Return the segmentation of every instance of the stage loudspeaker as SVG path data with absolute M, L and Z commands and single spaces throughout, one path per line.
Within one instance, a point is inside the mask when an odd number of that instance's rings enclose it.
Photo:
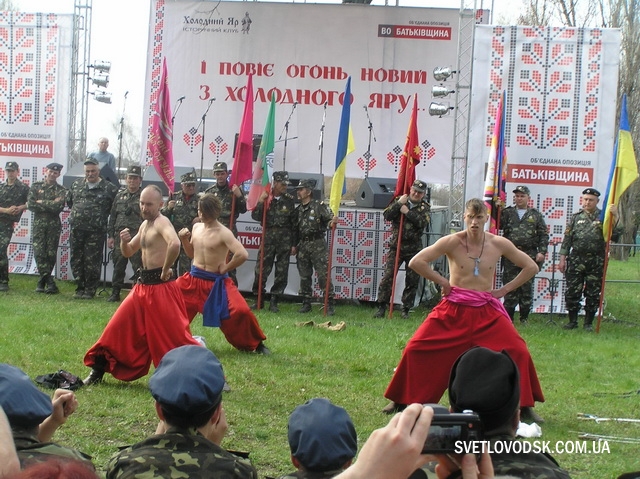
M 168 196 L 169 192 L 167 187 L 153 166 L 154 165 L 149 165 L 146 169 L 143 176 L 142 185 L 143 188 L 149 185 L 155 185 L 160 188 L 164 196 Z M 185 174 L 191 172 L 198 178 L 195 168 L 191 166 L 174 166 L 175 174 L 174 191 L 180 191 L 181 189 L 180 177 Z
M 324 199 L 324 174 L 317 174 L 298 172 L 289 172 L 289 184 L 287 190 L 288 193 L 292 195 L 297 203 L 299 202 L 297 195 L 297 187 L 301 181 L 305 179 L 315 181 L 315 185 L 312 191 L 312 198 L 321 201 Z
M 253 140 L 252 144 L 253 148 L 252 156 L 252 160 L 254 163 L 257 159 L 259 152 L 260 146 L 262 139 L 263 134 L 253 134 Z M 239 134 L 236 132 L 235 137 L 233 151 L 233 159 L 236 155 L 236 150 Z
M 383 178 L 367 177 L 362 182 L 355 196 L 355 202 L 357 206 L 369 208 L 386 208 L 393 198 L 397 182 L 397 179 L 391 178 Z
M 76 179 L 85 179 L 84 165 L 82 161 L 72 166 L 63 177 L 63 186 L 68 189 L 69 189 Z M 119 188 L 120 184 L 119 180 L 116 174 L 106 163 L 100 170 L 100 176 L 107 181 L 112 183 Z

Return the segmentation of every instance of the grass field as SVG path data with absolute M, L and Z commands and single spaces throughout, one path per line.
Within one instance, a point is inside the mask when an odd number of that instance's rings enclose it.
M 379 411 L 387 402 L 382 395 L 404 346 L 428 311 L 417 307 L 408 320 L 373 319 L 370 305 L 338 304 L 336 317 L 324 318 L 315 304 L 313 313 L 298 315 L 299 303 L 282 303 L 279 315 L 264 310 L 257 315 L 273 354 L 267 357 L 233 350 L 218 330 L 202 328 L 199 315 L 193 322 L 192 333 L 206 337 L 207 345 L 221 359 L 232 391 L 223 398 L 230 427 L 223 446 L 248 452 L 261 477 L 291 472 L 286 430 L 288 416 L 295 406 L 313 397 L 326 397 L 350 411 L 362 445 L 372 430 L 385 425 L 389 418 Z M 528 344 L 547 400 L 536 409 L 545 419 L 542 439 L 555 447 L 556 441 L 576 441 L 580 432 L 635 438 L 640 438 L 640 423 L 580 421 L 576 414 L 587 413 L 603 417 L 640 418 L 640 321 L 639 317 L 640 287 L 632 283 L 607 284 L 607 306 L 600 334 L 562 330 L 563 317 L 535 314 L 527 327 L 517 326 Z M 33 293 L 36 277 L 11 275 L 11 290 L 0 297 L 0 360 L 20 367 L 32 377 L 64 369 L 83 378 L 89 372 L 82 362 L 83 355 L 100 334 L 117 305 L 105 301 L 107 293 L 92 301 L 73 301 L 74 284 L 61 282 L 62 295 L 52 296 Z M 118 447 L 136 442 L 154 432 L 157 421 L 147 386 L 148 377 L 129 383 L 119 382 L 109 375 L 103 384 L 78 390 L 80 409 L 56 435 L 55 440 L 90 454 L 100 470 Z M 613 478 L 625 471 L 640 470 L 639 444 L 608 441 L 609 453 L 553 454 L 574 478 Z M 611 262 L 608 278 L 640 280 L 640 256 L 624 263 Z M 347 329 L 338 333 L 312 327 L 296 327 L 295 323 L 303 320 L 326 321 L 346 321 Z

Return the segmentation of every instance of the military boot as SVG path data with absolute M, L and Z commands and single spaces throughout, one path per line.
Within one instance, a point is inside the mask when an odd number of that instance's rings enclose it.
M 401 315 L 402 319 L 408 319 L 409 317 L 410 308 L 408 307 L 403 307 L 402 309 L 402 313 Z
M 522 324 L 527 324 L 528 322 L 528 317 L 530 313 L 530 310 L 525 308 L 521 308 L 520 311 L 520 317 L 519 317 L 521 325 Z
M 46 280 L 46 288 L 45 292 L 48 294 L 58 294 L 59 290 L 54 280 L 53 276 L 49 275 Z
M 279 299 L 277 295 L 272 294 L 270 302 L 269 309 L 270 312 L 279 313 L 280 311 L 278 307 L 278 301 Z
M 507 312 L 512 323 L 514 322 L 515 312 L 515 307 L 505 307 L 505 309 Z
M 310 298 L 305 298 L 303 301 L 301 308 L 298 311 L 298 313 L 307 313 L 311 311 L 312 310 Z
M 45 283 L 47 278 L 46 275 L 44 275 L 39 278 L 35 291 L 35 292 L 40 293 L 44 293 L 45 291 Z
M 264 293 L 260 302 L 259 304 L 257 298 L 254 303 L 251 305 L 250 309 L 254 310 L 263 309 L 264 309 Z
M 385 316 L 386 310 L 386 304 L 382 303 L 380 303 L 377 310 L 374 314 L 373 317 L 376 318 L 382 318 Z
M 569 322 L 563 326 L 563 329 L 569 330 L 574 329 L 578 327 L 578 311 L 570 311 L 568 312 Z
M 334 316 L 335 314 L 335 303 L 334 299 L 329 299 L 327 304 L 326 313 L 327 316 Z
M 116 288 L 114 287 L 112 291 L 112 293 L 107 300 L 107 302 L 119 302 L 120 300 L 120 288 Z
M 585 311 L 585 316 L 583 329 L 586 331 L 593 331 L 593 327 L 592 324 L 595 317 L 595 312 L 587 311 Z
M 105 356 L 96 356 L 94 364 L 90 373 L 83 381 L 84 385 L 88 386 L 94 384 L 102 382 L 103 377 L 105 373 L 105 370 L 107 362 Z

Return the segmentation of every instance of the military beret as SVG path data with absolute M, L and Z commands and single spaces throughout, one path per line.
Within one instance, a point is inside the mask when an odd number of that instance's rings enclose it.
M 96 159 L 89 157 L 85 159 L 84 165 L 99 165 L 99 163 Z
M 307 188 L 311 190 L 315 189 L 316 184 L 316 180 L 308 179 L 304 179 L 299 181 L 299 183 L 296 187 L 296 189 L 301 188 Z
M 215 162 L 213 168 L 213 172 L 226 171 L 224 172 L 228 171 L 228 168 L 226 163 L 224 162 Z
M 215 355 L 204 346 L 186 345 L 174 349 L 165 354 L 149 381 L 149 388 L 154 399 L 167 411 L 177 416 L 188 417 L 203 413 L 216 407 L 221 401 L 225 378 L 221 364 Z
M 181 175 L 180 179 L 181 183 L 196 183 L 196 177 L 194 173 L 193 172 L 189 172 L 182 175 Z
M 336 470 L 355 457 L 357 450 L 357 437 L 354 425 L 346 410 L 331 403 L 327 398 L 314 398 L 297 407 L 290 416 L 288 424 L 288 439 L 292 456 L 296 458 L 307 470 L 321 472 Z
M 137 165 L 132 165 L 127 168 L 127 176 L 136 176 L 141 177 L 142 175 L 141 167 Z
M 425 182 L 421 180 L 415 180 L 412 186 L 416 191 L 424 193 L 427 189 L 427 186 Z
M 513 193 L 522 193 L 528 195 L 530 195 L 530 189 L 526 186 L 522 185 L 518 185 L 513 191 Z
M 47 165 L 46 168 L 53 171 L 59 172 L 63 169 L 63 165 L 58 163 L 57 163 L 54 162 Z
M 12 427 L 32 428 L 38 425 L 52 413 L 53 409 L 51 400 L 48 395 L 39 390 L 26 374 L 18 368 L 7 364 L 0 364 L 0 405 L 6 414 Z
M 455 413 L 470 409 L 479 415 L 485 432 L 493 430 L 507 423 L 519 406 L 520 400 L 520 390 L 519 373 L 516 365 L 506 351 L 495 352 L 483 347 L 474 347 L 461 355 L 454 364 L 451 371 L 449 383 L 449 402 Z
M 288 172 L 284 171 L 275 171 L 277 172 L 273 172 L 273 181 L 276 182 L 282 182 L 288 184 L 289 182 L 289 177 Z
M 584 195 L 592 195 L 600 198 L 601 194 L 597 189 L 593 188 L 587 188 L 581 192 Z
M 5 170 L 10 171 L 14 171 L 19 169 L 18 163 L 14 161 L 8 161 L 5 166 Z

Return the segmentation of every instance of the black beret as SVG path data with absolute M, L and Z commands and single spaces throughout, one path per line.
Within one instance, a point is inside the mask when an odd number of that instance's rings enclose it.
M 142 177 L 142 173 L 141 168 L 139 165 L 130 165 L 127 169 L 127 176 L 135 176 Z
M 63 165 L 55 162 L 51 163 L 46 166 L 47 169 L 59 172 L 63 169 Z
M 581 193 L 584 195 L 593 195 L 600 198 L 601 194 L 597 189 L 593 188 L 587 188 Z
M 49 396 L 38 389 L 26 374 L 18 368 L 7 364 L 0 364 L 0 405 L 6 414 L 12 427 L 32 428 L 38 425 L 53 412 L 52 402 Z
M 217 406 L 221 401 L 225 378 L 221 364 L 215 355 L 204 346 L 186 345 L 174 349 L 165 354 L 149 381 L 149 386 L 152 396 L 166 411 L 178 416 L 188 417 L 205 412 Z
M 19 169 L 18 163 L 14 161 L 7 161 L 5 165 L 5 170 L 11 171 L 15 171 Z
M 520 403 L 520 390 L 519 373 L 516 365 L 505 350 L 499 353 L 483 347 L 474 347 L 461 355 L 456 361 L 451 371 L 448 391 L 450 404 L 455 412 L 461 412 L 465 410 L 472 410 L 480 416 L 485 432 L 491 431 L 505 424 L 510 420 Z
M 339 469 L 348 461 L 355 457 L 357 450 L 357 437 L 354 425 L 346 410 L 331 403 L 327 398 L 315 398 L 297 407 L 290 416 L 288 426 L 288 439 L 292 455 L 309 471 L 324 472 Z

